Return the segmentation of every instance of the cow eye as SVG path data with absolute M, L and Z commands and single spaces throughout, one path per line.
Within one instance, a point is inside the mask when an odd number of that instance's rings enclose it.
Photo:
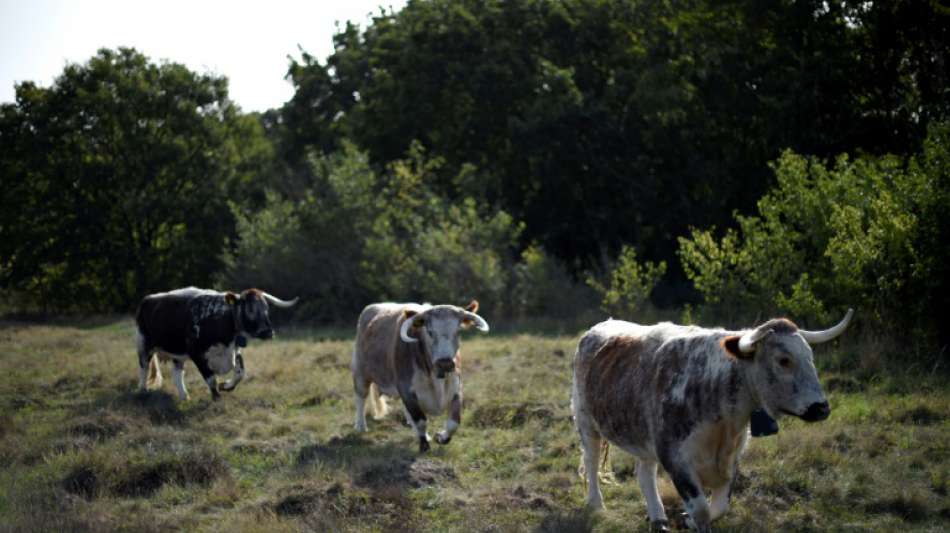
M 789 368 L 791 365 L 791 360 L 787 357 L 783 357 L 779 359 L 779 363 L 781 367 L 785 368 Z

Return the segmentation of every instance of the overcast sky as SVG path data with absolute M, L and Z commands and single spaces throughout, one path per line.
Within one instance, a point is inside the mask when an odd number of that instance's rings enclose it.
M 207 0 L 122 1 L 113 0 L 0 0 L 0 102 L 12 102 L 15 96 L 14 83 L 29 79 L 47 87 L 68 63 L 84 63 L 101 47 L 133 46 L 154 61 L 165 59 L 184 64 L 195 71 L 209 71 L 229 77 L 230 97 L 246 111 L 258 111 L 279 106 L 292 96 L 292 87 L 285 79 L 289 55 L 298 55 L 298 45 L 321 60 L 331 53 L 335 22 L 355 21 L 365 28 L 370 13 L 378 14 L 380 5 L 398 10 L 405 6 L 406 0 L 315 0 L 307 1 L 269 0 L 264 2 Z

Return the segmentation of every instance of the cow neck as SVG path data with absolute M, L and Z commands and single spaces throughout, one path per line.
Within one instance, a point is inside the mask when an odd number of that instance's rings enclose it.
M 758 393 L 755 389 L 753 382 L 748 376 L 746 365 L 737 361 L 736 364 L 736 368 L 743 383 L 743 387 L 747 392 L 751 404 L 742 412 L 743 417 L 747 422 L 750 417 L 752 412 L 758 409 L 764 409 L 764 405 L 760 398 Z

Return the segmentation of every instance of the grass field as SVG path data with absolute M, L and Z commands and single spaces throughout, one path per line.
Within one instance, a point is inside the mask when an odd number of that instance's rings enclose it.
M 648 531 L 645 507 L 635 480 L 633 459 L 614 449 L 610 457 L 616 482 L 604 487 L 606 512 L 591 515 L 583 510 L 585 485 L 576 474 L 580 450 L 569 412 L 570 364 L 577 336 L 493 335 L 464 334 L 462 349 L 465 407 L 461 429 L 451 443 L 420 457 L 398 406 L 386 420 L 369 420 L 369 433 L 354 434 L 352 397 L 348 366 L 352 344 L 347 332 L 279 331 L 279 340 L 253 343 L 245 352 L 249 375 L 235 392 L 214 403 L 191 363 L 186 369 L 191 401 L 178 403 L 167 364 L 163 389 L 143 394 L 133 391 L 138 379 L 131 319 L 101 319 L 51 325 L 0 322 L 0 530 L 7 531 L 302 531 Z M 714 525 L 721 531 L 949 531 L 950 523 L 950 386 L 937 377 L 862 373 L 824 370 L 821 374 L 833 408 L 830 420 L 815 425 L 784 419 L 778 436 L 752 440 L 743 459 L 730 513 Z M 660 488 L 669 513 L 683 510 L 670 483 L 663 476 Z M 829 357 L 831 348 L 818 348 L 816 357 Z

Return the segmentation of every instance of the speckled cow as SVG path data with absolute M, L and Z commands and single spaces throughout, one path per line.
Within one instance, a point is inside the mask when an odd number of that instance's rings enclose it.
M 810 345 L 831 341 L 845 330 L 853 314 L 850 309 L 842 322 L 827 331 L 803 331 L 787 319 L 771 320 L 752 330 L 729 331 L 663 323 L 647 326 L 612 319 L 593 326 L 580 340 L 574 361 L 572 402 L 575 424 L 581 436 L 584 468 L 588 482 L 588 505 L 595 510 L 604 507 L 597 477 L 603 439 L 636 456 L 638 480 L 654 530 L 667 531 L 667 517 L 658 494 L 656 482 L 657 464 L 662 464 L 684 502 L 688 514 L 687 523 L 697 531 L 710 531 L 710 523 L 727 512 L 731 487 L 740 454 L 746 442 L 752 410 L 762 408 L 775 419 L 787 414 L 812 422 L 827 419 L 831 410 L 818 380 Z M 707 504 L 706 490 L 712 491 Z
M 146 390 L 148 374 L 152 375 L 153 386 L 160 386 L 162 379 L 156 356 L 174 361 L 174 379 L 181 401 L 189 397 L 184 381 L 184 362 L 190 358 L 201 373 L 215 401 L 219 398 L 216 376 L 234 371 L 234 377 L 221 385 L 221 390 L 229 391 L 234 389 L 244 376 L 244 364 L 240 348 L 247 344 L 245 335 L 267 340 L 274 336 L 268 313 L 268 303 L 282 308 L 294 305 L 298 300 L 284 301 L 258 289 L 248 289 L 239 294 L 188 287 L 167 292 L 148 295 L 141 302 L 136 314 L 137 335 L 136 342 L 139 365 L 139 389 Z
M 356 411 L 355 424 L 356 431 L 366 431 L 365 411 L 367 395 L 375 417 L 383 417 L 388 409 L 380 393 L 391 397 L 400 396 L 404 407 L 407 421 L 419 439 L 419 452 L 429 450 L 429 437 L 427 433 L 427 415 L 434 415 L 449 411 L 445 428 L 435 436 L 439 445 L 448 443 L 461 422 L 462 392 L 458 361 L 460 329 L 472 327 L 484 332 L 489 330 L 489 324 L 477 314 L 478 302 L 473 300 L 466 309 L 454 306 L 405 303 L 380 303 L 366 306 L 359 318 L 351 368 L 354 382 Z

